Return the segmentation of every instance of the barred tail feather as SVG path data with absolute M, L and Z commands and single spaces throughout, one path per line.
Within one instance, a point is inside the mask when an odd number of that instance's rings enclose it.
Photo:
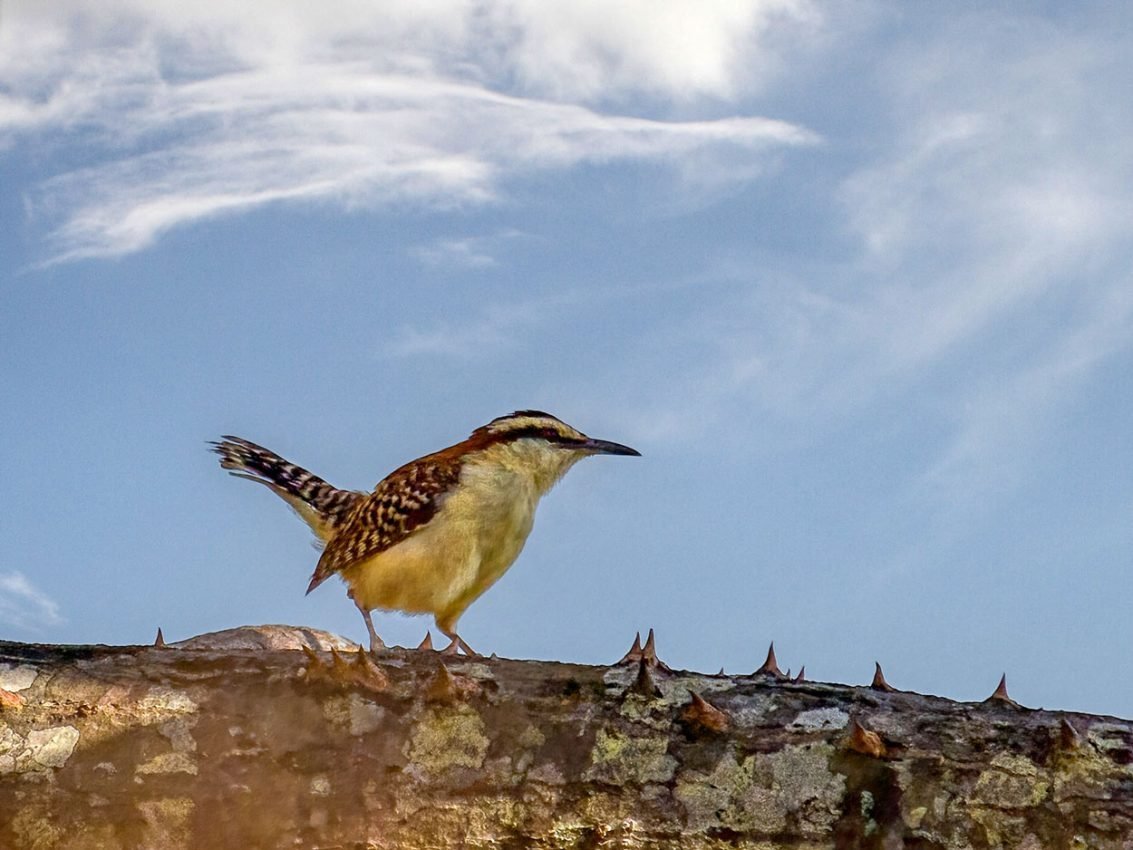
M 335 488 L 324 480 L 303 468 L 291 463 L 268 449 L 241 438 L 226 435 L 219 441 L 210 443 L 212 450 L 221 457 L 220 466 L 238 477 L 245 478 L 265 485 L 287 502 L 324 542 L 330 538 L 364 494 Z

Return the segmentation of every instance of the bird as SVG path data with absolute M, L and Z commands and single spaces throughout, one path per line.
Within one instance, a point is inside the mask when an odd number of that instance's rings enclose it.
M 433 614 L 437 628 L 450 639 L 446 654 L 476 654 L 456 631 L 461 614 L 509 569 L 519 555 L 531 531 L 539 501 L 578 460 L 595 455 L 641 456 L 637 450 L 609 440 L 593 439 L 554 416 L 539 410 L 520 410 L 491 420 L 460 442 L 404 464 L 382 479 L 370 493 L 340 489 L 260 445 L 229 435 L 209 444 L 220 457 L 220 466 L 232 474 L 265 485 L 289 504 L 311 529 L 323 550 L 307 587 L 307 595 L 336 574 L 347 584 L 347 594 L 364 618 L 372 653 L 386 648 L 374 627 L 373 609 Z

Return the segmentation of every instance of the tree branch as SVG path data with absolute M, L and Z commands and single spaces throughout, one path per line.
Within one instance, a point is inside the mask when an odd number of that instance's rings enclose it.
M 392 651 L 375 659 L 344 649 L 349 643 L 311 630 L 259 626 L 160 647 L 0 645 L 0 848 L 330 848 L 577 847 L 719 848 L 723 847 L 1126 848 L 1133 829 L 1133 723 L 1112 718 L 1023 709 L 1004 699 L 967 703 L 878 688 L 787 681 L 772 671 L 748 677 L 668 671 L 650 645 L 613 668 L 499 659 L 442 658 L 437 652 Z

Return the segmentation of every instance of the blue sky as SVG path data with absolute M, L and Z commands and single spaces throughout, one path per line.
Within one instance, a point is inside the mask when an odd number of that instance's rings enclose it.
M 268 492 L 222 475 L 204 442 L 230 432 L 264 444 L 341 486 L 366 489 L 402 462 L 458 440 L 484 421 L 518 408 L 545 408 L 590 434 L 637 446 L 642 459 L 596 458 L 579 465 L 543 503 L 535 531 L 517 565 L 461 619 L 462 634 L 482 652 L 598 663 L 619 657 L 638 630 L 656 627 L 661 654 L 671 665 L 749 673 L 775 639 L 781 663 L 825 681 L 868 682 L 876 658 L 895 685 L 967 700 L 987 696 L 1003 671 L 1023 704 L 1133 716 L 1128 657 L 1133 641 L 1133 203 L 1132 12 L 1119 4 L 1014 4 L 993 8 L 858 2 L 458 2 L 192 4 L 123 0 L 97 4 L 4 0 L 0 12 L 0 460 L 7 498 L 0 522 L 0 634 L 13 640 L 146 643 L 160 624 L 169 640 L 246 623 L 289 622 L 363 637 L 361 620 L 336 583 L 302 595 L 317 555 L 302 524 Z M 380 614 L 377 628 L 389 641 L 416 644 L 430 620 Z

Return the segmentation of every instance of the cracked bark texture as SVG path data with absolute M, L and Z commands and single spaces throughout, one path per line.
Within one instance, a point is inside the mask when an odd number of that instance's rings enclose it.
M 1133 848 L 1133 723 L 1113 718 L 1015 708 L 1005 702 L 965 703 L 908 693 L 752 676 L 707 675 L 633 663 L 610 667 L 496 659 L 444 659 L 435 652 L 391 651 L 371 664 L 345 641 L 312 630 L 257 626 L 163 647 L 52 646 L 0 643 L 0 848 L 38 848 L 586 848 L 609 847 L 706 848 Z

